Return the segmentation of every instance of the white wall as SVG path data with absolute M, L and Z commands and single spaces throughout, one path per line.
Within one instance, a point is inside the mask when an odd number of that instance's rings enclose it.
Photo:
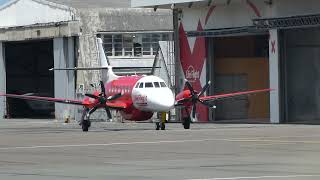
M 204 5 L 202 1 L 192 0 L 194 1 L 186 0 L 164 0 L 160 1 L 156 0 L 133 0 L 131 4 L 142 7 L 148 5 L 152 7 L 152 5 L 159 5 L 159 8 L 163 7 L 167 9 L 168 4 L 175 3 L 184 3 L 182 7 L 183 12 L 181 18 L 183 22 L 186 31 L 191 31 L 196 30 L 197 25 L 197 21 L 200 19 L 205 29 L 218 29 L 223 28 L 238 27 L 249 26 L 253 25 L 252 19 L 259 18 L 264 18 L 283 17 L 300 15 L 319 14 L 320 0 L 274 0 L 272 5 L 267 4 L 262 0 L 232 0 L 229 5 L 224 1 L 218 0 L 212 1 L 211 6 Z M 211 14 L 208 19 L 208 23 L 204 23 L 209 11 L 212 6 L 215 6 Z M 194 2 L 194 5 L 190 8 L 188 8 L 189 2 Z M 193 26 L 189 26 L 190 23 Z
M 6 77 L 5 66 L 4 55 L 3 50 L 4 50 L 2 41 L 1 43 L 0 41 L 0 93 L 6 93 Z M 4 97 L 0 97 L 0 120 L 6 113 L 6 106 L 5 99 Z
M 176 3 L 182 3 L 197 2 L 206 1 L 204 0 L 131 0 L 131 7 L 141 7 L 157 5 L 166 5 Z
M 269 75 L 270 87 L 272 90 L 270 93 L 270 122 L 273 123 L 280 123 L 280 113 L 279 94 L 280 90 L 279 83 L 279 45 L 278 30 L 274 29 L 269 31 L 270 35 L 269 44 Z
M 19 26 L 35 24 L 40 23 L 48 23 L 53 22 L 68 21 L 72 20 L 73 12 L 71 11 L 72 9 L 65 6 L 39 0 L 13 0 L 10 4 L 6 4 L 0 8 L 0 27 L 6 27 Z
M 74 67 L 75 60 L 74 55 L 73 37 L 69 38 L 54 38 L 54 68 L 63 68 Z M 55 98 L 71 99 L 75 99 L 75 80 L 74 71 L 55 71 L 54 74 Z M 60 120 L 65 119 L 68 115 L 72 119 L 74 119 L 75 108 L 71 105 L 62 104 L 56 103 L 55 106 L 55 115 L 56 119 Z

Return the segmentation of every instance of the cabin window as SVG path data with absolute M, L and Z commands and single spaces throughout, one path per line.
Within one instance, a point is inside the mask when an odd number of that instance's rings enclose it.
M 140 83 L 137 83 L 135 87 L 136 88 L 138 88 Z
M 153 83 L 149 82 L 146 82 L 145 84 L 145 88 L 153 88 Z
M 162 88 L 163 87 L 167 87 L 165 83 L 166 82 L 160 82 Z
M 160 83 L 158 82 L 154 82 L 154 86 L 157 88 L 161 87 L 160 86 Z
M 145 83 L 140 83 L 139 88 L 143 88 L 143 84 Z

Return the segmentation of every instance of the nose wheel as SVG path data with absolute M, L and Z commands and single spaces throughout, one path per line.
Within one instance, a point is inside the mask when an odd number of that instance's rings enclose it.
M 164 130 L 165 130 L 165 122 L 156 122 L 155 124 L 156 126 L 156 130 L 161 130 L 159 129 Z
M 156 130 L 161 130 L 159 129 L 164 130 L 165 130 L 166 116 L 167 115 L 166 112 L 160 112 L 162 113 L 158 114 L 160 121 L 161 122 L 156 122 Z

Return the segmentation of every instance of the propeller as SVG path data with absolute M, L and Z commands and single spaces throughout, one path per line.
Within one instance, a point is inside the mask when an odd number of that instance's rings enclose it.
M 100 82 L 100 85 L 101 91 L 99 95 L 98 96 L 93 94 L 85 94 L 85 96 L 87 96 L 91 98 L 99 100 L 98 101 L 98 102 L 94 107 L 89 110 L 87 115 L 89 116 L 99 108 L 99 107 L 104 106 L 104 108 L 107 114 L 108 118 L 108 119 L 112 119 L 112 116 L 109 107 L 105 104 L 109 101 L 115 100 L 116 99 L 122 96 L 121 92 L 112 96 L 107 97 L 104 84 L 101 80 Z
M 200 98 L 207 90 L 210 86 L 211 85 L 211 81 L 208 81 L 206 84 L 199 93 L 196 93 L 193 88 L 190 82 L 186 80 L 186 85 L 190 92 L 191 96 L 190 98 L 192 103 L 192 118 L 195 118 L 196 114 L 196 104 L 199 102 L 204 105 L 210 107 L 212 106 L 210 104 L 206 102 L 201 100 Z

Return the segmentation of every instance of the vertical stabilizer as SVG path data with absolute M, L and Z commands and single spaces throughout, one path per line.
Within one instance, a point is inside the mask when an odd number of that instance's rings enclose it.
M 103 47 L 103 43 L 101 38 L 97 38 L 97 42 L 99 55 L 101 67 L 107 67 L 109 68 L 105 70 L 101 70 L 102 74 L 102 81 L 105 82 L 109 82 L 113 80 L 118 78 L 120 76 L 115 75 L 112 69 L 112 68 L 109 63 L 105 54 L 104 48 Z

